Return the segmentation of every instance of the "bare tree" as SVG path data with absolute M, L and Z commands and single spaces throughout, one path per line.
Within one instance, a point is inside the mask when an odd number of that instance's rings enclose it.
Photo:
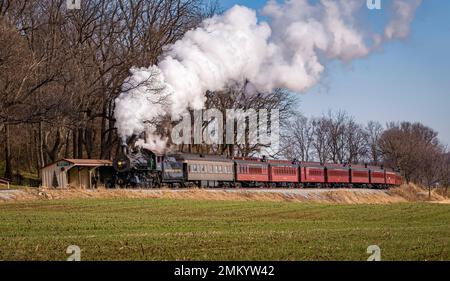
M 301 161 L 307 162 L 311 160 L 311 151 L 313 147 L 314 132 L 312 122 L 308 118 L 304 116 L 300 113 L 297 113 L 295 118 L 289 124 L 287 130 L 287 134 L 284 141 L 285 145 L 285 155 L 290 159 L 297 159 Z
M 388 129 L 382 134 L 379 141 L 379 145 L 386 165 L 395 168 L 400 168 L 407 182 L 413 181 L 417 182 L 421 182 L 421 171 L 423 171 L 424 161 L 428 156 L 434 153 L 433 151 L 440 145 L 437 134 L 434 130 L 419 123 L 403 122 L 399 124 L 392 123 L 388 125 Z
M 328 156 L 330 155 L 329 138 L 330 135 L 328 131 L 330 127 L 330 120 L 326 118 L 322 117 L 323 118 L 316 118 L 312 120 L 312 126 L 313 134 L 312 132 L 313 140 L 313 144 L 317 158 L 321 163 L 325 163 L 329 159 Z
M 326 131 L 328 134 L 328 138 L 327 136 L 330 158 L 330 160 L 335 163 L 345 163 L 345 151 L 346 141 L 345 136 L 346 124 L 348 121 L 349 117 L 345 111 L 338 111 L 336 114 L 329 110 L 328 116 L 324 117 L 327 121 L 328 128 Z
M 345 138 L 346 146 L 345 144 L 346 155 L 346 159 L 347 163 L 354 163 L 363 162 L 367 157 L 368 152 L 368 148 L 367 141 L 368 137 L 366 132 L 361 125 L 356 123 L 351 117 L 347 122 L 345 132 Z
M 380 155 L 379 140 L 383 132 L 383 128 L 381 124 L 379 122 L 375 121 L 369 121 L 366 127 L 367 136 L 367 140 L 369 149 L 370 160 L 372 164 L 376 165 L 380 164 L 381 158 L 380 160 Z

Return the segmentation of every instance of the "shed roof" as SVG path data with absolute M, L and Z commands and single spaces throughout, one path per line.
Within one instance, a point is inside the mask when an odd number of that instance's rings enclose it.
M 112 165 L 112 161 L 110 160 L 92 159 L 61 159 L 67 161 L 76 165 L 90 165 L 94 166 L 103 165 Z
M 51 166 L 59 162 L 64 161 L 68 162 L 76 166 L 88 166 L 92 167 L 99 166 L 112 166 L 112 162 L 111 160 L 91 159 L 61 159 L 53 163 L 51 163 L 43 167 L 44 168 Z

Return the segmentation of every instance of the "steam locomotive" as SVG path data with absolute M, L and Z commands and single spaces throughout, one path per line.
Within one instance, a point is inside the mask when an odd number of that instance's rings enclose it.
M 353 187 L 382 189 L 401 185 L 402 179 L 399 171 L 377 166 L 341 164 L 330 164 L 281 160 L 271 160 L 247 157 L 238 157 L 230 158 L 212 155 L 188 154 L 160 155 L 144 148 L 135 148 L 130 152 L 124 150 L 113 162 L 115 172 L 108 187 L 135 188 L 158 188 L 163 186 L 174 187 L 186 187 L 190 186 L 207 187 L 264 187 L 269 188 L 274 187 L 297 188 L 310 187 L 323 188 L 349 188 Z
M 113 162 L 115 173 L 114 173 L 110 187 L 131 187 L 150 188 L 161 187 L 163 184 L 172 186 L 181 185 L 184 183 L 183 170 L 183 165 L 172 157 L 168 156 L 158 155 L 147 149 L 143 148 L 135 148 L 129 153 L 125 147 L 122 152 Z

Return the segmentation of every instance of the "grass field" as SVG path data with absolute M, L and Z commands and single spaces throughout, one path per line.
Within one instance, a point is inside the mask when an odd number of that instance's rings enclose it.
M 366 252 L 367 246 L 380 245 L 382 260 L 450 260 L 450 205 L 418 203 L 408 203 L 385 205 L 334 205 L 276 202 L 195 201 L 189 200 L 145 199 L 80 199 L 73 200 L 37 201 L 0 204 L 0 260 L 65 260 L 68 256 L 65 251 L 69 245 L 77 245 L 82 249 L 81 260 L 366 260 L 369 256 Z

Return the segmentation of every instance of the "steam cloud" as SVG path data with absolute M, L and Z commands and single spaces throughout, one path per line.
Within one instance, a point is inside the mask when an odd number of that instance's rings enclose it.
M 205 101 L 205 91 L 223 90 L 228 85 L 248 81 L 259 91 L 264 92 L 279 88 L 285 88 L 295 92 L 301 92 L 316 84 L 324 71 L 326 62 L 334 59 L 348 61 L 367 56 L 387 40 L 407 37 L 416 10 L 422 0 L 393 0 L 392 5 L 392 18 L 387 24 L 383 35 L 377 34 L 369 34 L 359 25 L 356 16 L 362 9 L 366 9 L 366 0 L 321 0 L 313 4 L 307 0 L 290 0 L 283 3 L 272 0 L 267 2 L 261 13 L 268 21 L 258 21 L 255 10 L 240 6 L 235 6 L 223 14 L 204 20 L 200 27 L 187 32 L 182 39 L 170 46 L 158 64 L 147 68 L 131 68 L 131 76 L 125 81 L 122 94 L 117 98 L 115 114 L 119 133 L 124 139 L 134 134 L 138 135 L 145 131 L 150 138 L 145 144 L 149 149 L 162 150 L 166 142 L 154 135 L 155 129 L 150 121 L 169 112 L 173 118 L 177 118 L 189 108 L 201 110 Z M 161 97 L 167 97 L 167 103 L 161 102 Z M 141 139 L 138 144 L 144 145 Z

